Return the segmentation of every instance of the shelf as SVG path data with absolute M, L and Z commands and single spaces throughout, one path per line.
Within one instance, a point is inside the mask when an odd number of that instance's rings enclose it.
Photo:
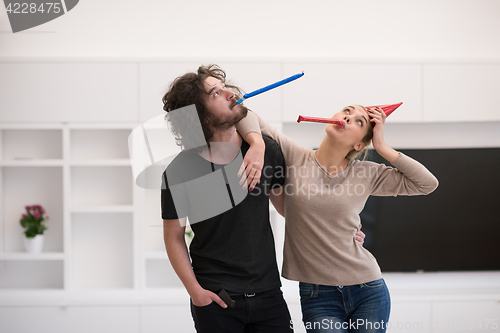
M 70 135 L 71 139 L 71 159 L 80 160 L 94 160 L 129 159 L 128 144 L 128 137 L 131 132 L 131 129 L 71 129 Z
M 27 261 L 50 260 L 64 260 L 64 253 L 58 252 L 44 252 L 37 254 L 26 253 L 18 252 L 17 253 L 13 252 L 14 253 L 0 253 L 0 261 Z
M 161 190 L 145 189 L 141 189 L 141 195 L 143 199 L 142 205 L 139 210 L 140 214 L 139 219 L 141 223 L 143 242 L 143 250 L 147 253 L 161 253 L 165 254 L 165 248 L 163 236 L 163 221 L 161 217 Z
M 26 260 L 10 261 L 4 261 L 0 262 L 1 273 L 0 276 L 0 289 L 4 288 L 9 289 L 63 289 L 63 260 L 30 260 Z
M 69 166 L 129 166 L 132 164 L 131 163 L 130 159 L 103 159 L 89 160 L 85 160 L 81 159 L 83 160 L 70 160 L 69 164 L 71 165 Z
M 134 206 L 132 205 L 107 205 L 99 206 L 95 205 L 93 206 L 73 206 L 69 209 L 73 213 L 112 213 L 133 212 L 134 210 Z
M 0 167 L 42 167 L 63 166 L 64 162 L 60 159 L 17 159 L 13 160 L 6 160 L 0 161 Z
M 117 305 L 121 306 L 136 305 L 176 305 L 189 303 L 189 295 L 184 287 L 174 287 L 170 288 L 137 291 L 126 289 L 100 290 L 73 290 L 69 291 L 57 290 L 0 290 L 0 307 L 14 306 L 19 307 L 47 306 L 54 307 L 79 306 L 113 306 Z
M 5 129 L 0 131 L 1 150 L 2 154 L 1 159 L 15 161 L 19 159 L 62 159 L 62 130 L 40 129 Z
M 25 206 L 30 205 L 38 204 L 44 207 L 49 218 L 46 222 L 47 229 L 44 233 L 44 244 L 43 251 L 50 252 L 62 252 L 64 240 L 63 231 L 63 167 L 9 167 L 1 168 L 2 184 L 0 191 L 0 196 L 2 201 L 2 205 L 0 211 L 0 217 L 2 221 L 1 227 L 3 236 L 0 240 L 2 247 L 3 253 L 21 253 L 25 251 L 23 229 L 19 222 L 21 215 L 25 213 Z
M 81 289 L 100 289 L 133 288 L 133 213 L 72 213 L 71 218 L 71 250 L 72 270 L 71 274 L 74 288 Z
M 104 205 L 108 206 L 117 205 L 129 205 L 133 204 L 132 193 L 133 180 L 131 167 L 123 166 L 75 166 L 70 168 L 71 176 L 71 206 L 97 206 Z
M 77 122 L 73 123 L 69 123 L 67 126 L 72 130 L 106 130 L 110 131 L 115 130 L 131 130 L 139 125 L 137 123 L 129 122 L 90 122 L 92 123 L 84 122 Z
M 40 122 L 32 123 L 28 122 L 16 123 L 4 123 L 0 122 L 0 130 L 61 130 L 64 126 L 63 124 L 59 123 L 50 123 Z
M 42 126 L 35 124 L 0 124 L 0 250 L 0 289 L 57 290 L 67 287 L 74 289 L 102 289 L 117 290 L 134 288 L 134 252 L 133 221 L 134 217 L 133 180 L 128 150 L 128 136 L 135 124 L 61 124 Z M 40 204 L 47 210 L 48 219 L 43 252 L 39 254 L 24 253 L 23 235 L 19 220 L 25 205 Z M 63 252 L 64 247 L 68 249 L 68 253 Z

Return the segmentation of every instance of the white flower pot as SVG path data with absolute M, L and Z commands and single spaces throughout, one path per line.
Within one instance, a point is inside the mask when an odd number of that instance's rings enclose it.
M 26 251 L 29 253 L 41 253 L 42 251 L 43 246 L 44 236 L 39 234 L 40 235 L 37 235 L 33 238 L 29 238 L 25 237 L 24 240 Z

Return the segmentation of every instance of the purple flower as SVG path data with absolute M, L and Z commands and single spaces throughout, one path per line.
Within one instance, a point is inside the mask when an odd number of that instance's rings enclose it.
M 46 219 L 49 219 L 45 215 L 45 209 L 40 205 L 32 205 L 30 206 L 25 206 L 26 213 L 22 214 L 20 222 L 22 227 L 25 228 L 25 233 L 26 237 L 32 237 L 38 234 L 43 234 L 43 231 L 48 228 L 44 225 Z
M 41 205 L 34 205 L 30 207 L 33 211 L 37 211 L 41 213 L 41 214 L 45 214 L 45 211 Z

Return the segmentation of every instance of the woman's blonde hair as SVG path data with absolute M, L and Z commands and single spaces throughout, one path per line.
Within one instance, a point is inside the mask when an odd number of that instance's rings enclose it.
M 358 151 L 354 149 L 351 150 L 346 156 L 347 159 L 352 160 L 356 158 L 361 160 L 365 160 L 368 156 L 368 146 L 371 144 L 373 136 L 373 128 L 370 122 L 367 127 L 368 127 L 368 131 L 367 133 L 362 140 L 362 141 L 365 145 L 365 146 L 362 150 Z M 360 105 L 365 111 L 366 111 L 366 108 Z

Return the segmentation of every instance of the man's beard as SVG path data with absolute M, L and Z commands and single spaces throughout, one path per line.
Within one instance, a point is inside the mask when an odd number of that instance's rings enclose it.
M 234 126 L 247 115 L 249 109 L 242 105 L 239 106 L 240 110 L 224 118 L 211 115 L 209 116 L 212 129 L 215 131 L 223 131 L 228 129 Z

